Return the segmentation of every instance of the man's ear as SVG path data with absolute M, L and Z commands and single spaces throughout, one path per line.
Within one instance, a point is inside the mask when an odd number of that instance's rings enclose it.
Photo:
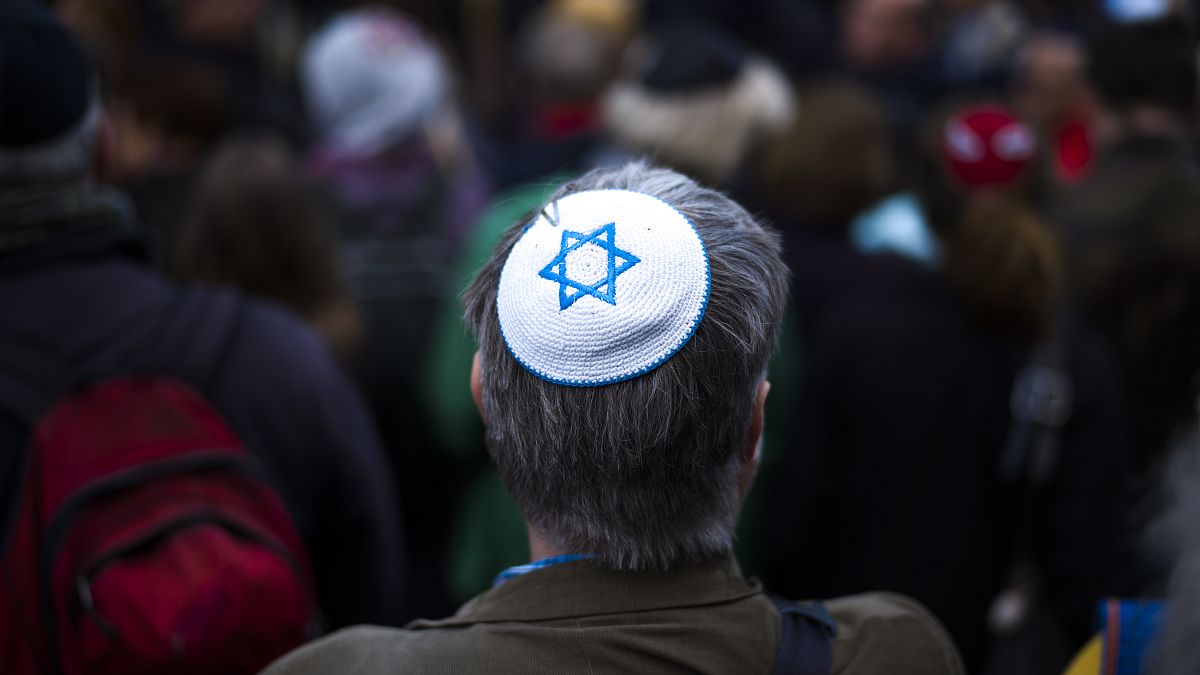
M 486 425 L 486 418 L 482 402 L 482 390 L 480 368 L 480 355 L 477 350 L 474 355 L 473 360 L 470 378 L 470 389 L 474 402 L 482 420 Z
M 745 443 L 741 450 L 742 468 L 739 480 L 739 489 L 743 499 L 748 492 L 761 462 L 762 436 L 765 424 L 765 403 L 771 387 L 769 381 L 764 379 L 759 386 L 749 429 Z
M 765 424 L 765 402 L 771 388 L 770 382 L 764 379 L 760 384 L 757 394 L 757 398 L 754 408 L 746 444 L 742 450 L 744 461 L 758 461 L 761 450 L 761 439 Z

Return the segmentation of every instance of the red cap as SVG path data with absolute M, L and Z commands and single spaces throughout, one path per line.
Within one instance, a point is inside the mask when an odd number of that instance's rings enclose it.
M 1007 109 L 997 105 L 980 105 L 962 109 L 950 117 L 943 130 L 941 147 L 944 159 L 951 174 L 969 188 L 976 188 L 1006 185 L 1018 179 L 1035 155 L 1037 140 L 1032 128 Z

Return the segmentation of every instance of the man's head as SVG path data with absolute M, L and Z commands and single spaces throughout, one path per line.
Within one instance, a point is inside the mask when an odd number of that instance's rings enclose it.
M 843 56 L 852 68 L 867 71 L 908 67 L 924 57 L 930 45 L 930 11 L 932 3 L 927 0 L 844 0 L 840 5 L 840 25 Z
M 558 189 L 538 218 L 556 218 L 556 202 L 591 190 L 623 190 L 655 198 L 691 223 L 707 257 L 706 302 L 682 347 L 641 374 L 600 386 L 570 386 L 546 380 L 518 362 L 506 341 L 497 307 L 502 273 L 514 247 L 533 224 L 517 223 L 507 233 L 465 294 L 467 319 L 479 343 L 479 395 L 488 448 L 530 527 L 559 550 L 597 554 L 605 562 L 622 569 L 657 569 L 727 551 L 754 459 L 754 447 L 760 428 L 766 364 L 775 346 L 786 296 L 787 274 L 776 237 L 732 200 L 674 172 L 635 163 L 616 170 L 595 171 Z M 624 192 L 612 197 L 615 227 L 606 242 L 614 242 L 621 270 L 636 258 L 647 273 L 653 273 L 650 247 L 641 246 L 618 205 Z M 602 325 L 604 312 L 634 301 L 626 297 L 638 280 L 618 276 L 613 306 L 594 297 L 581 297 L 559 315 L 557 305 L 543 315 L 547 335 L 564 330 L 558 322 L 571 310 L 594 314 Z M 665 324 L 634 306 L 627 311 L 645 318 L 623 324 L 634 351 Z M 564 252 L 576 225 L 562 219 Z M 674 259 L 684 267 L 693 253 L 682 247 Z M 542 249 L 548 270 L 559 251 Z M 522 273 L 537 276 L 540 259 Z M 612 339 L 610 328 L 596 339 Z M 531 276 L 530 283 L 551 281 Z M 673 257 L 660 258 L 669 266 Z
M 752 167 L 758 196 L 775 213 L 842 235 L 853 218 L 879 200 L 891 188 L 893 179 L 891 131 L 886 112 L 868 91 L 848 82 L 825 82 L 806 86 L 797 93 L 803 104 L 803 114 L 795 116 L 786 129 L 764 138 L 758 147 Z
M 92 71 L 82 45 L 36 0 L 14 0 L 0 5 L 0 186 L 60 183 L 81 180 L 94 169 L 97 137 L 101 118 Z

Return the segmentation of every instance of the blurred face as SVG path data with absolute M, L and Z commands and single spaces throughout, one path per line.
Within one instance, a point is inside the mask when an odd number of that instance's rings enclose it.
M 200 43 L 228 46 L 235 46 L 246 43 L 253 37 L 256 24 L 266 8 L 267 0 L 185 0 L 178 9 L 176 18 L 177 26 L 181 34 Z
M 128 184 L 146 175 L 154 169 L 163 153 L 166 143 L 165 136 L 159 127 L 138 114 L 132 106 L 119 100 L 108 103 L 101 139 L 100 165 L 97 172 L 105 181 L 117 184 Z
M 1031 39 L 1021 53 L 1022 81 L 1015 93 L 1026 115 L 1037 124 L 1048 127 L 1052 127 L 1061 123 L 1070 116 L 1078 113 L 1089 102 L 1089 93 L 1086 79 L 1084 49 L 1075 41 L 1052 35 L 1039 35 Z
M 911 63 L 921 58 L 926 50 L 927 38 L 923 17 L 930 0 L 849 0 L 844 6 L 841 24 L 843 53 L 850 65 L 866 70 L 886 66 Z

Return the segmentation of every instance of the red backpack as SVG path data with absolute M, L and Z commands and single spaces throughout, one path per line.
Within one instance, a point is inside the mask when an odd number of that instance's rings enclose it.
M 35 674 L 252 673 L 316 634 L 315 585 L 303 544 L 279 497 L 261 476 L 254 458 L 217 412 L 200 394 L 178 380 L 152 375 L 127 375 L 98 381 L 67 395 L 32 425 L 30 452 L 0 558 L 0 669 L 9 675 Z

